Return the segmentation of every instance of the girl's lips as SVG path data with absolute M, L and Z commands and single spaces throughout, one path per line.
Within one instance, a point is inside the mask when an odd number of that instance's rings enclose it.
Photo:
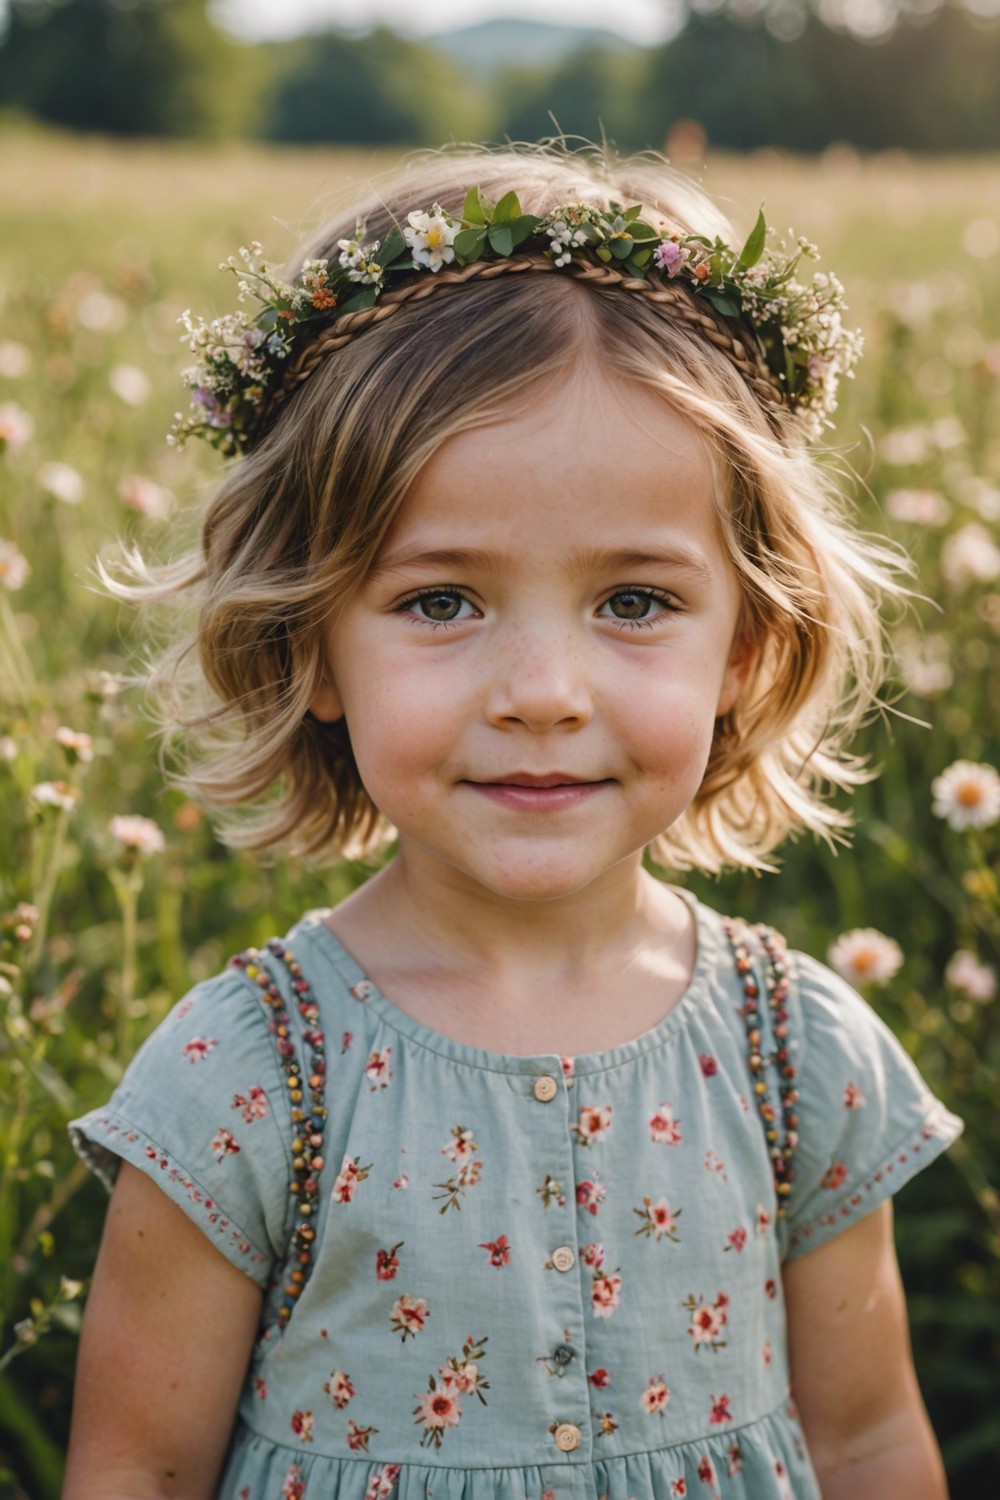
M 568 781 L 544 786 L 527 784 L 519 782 L 470 782 L 464 783 L 477 793 L 487 796 L 493 801 L 509 808 L 534 811 L 553 811 L 577 805 L 611 784 L 609 780 L 595 781 Z

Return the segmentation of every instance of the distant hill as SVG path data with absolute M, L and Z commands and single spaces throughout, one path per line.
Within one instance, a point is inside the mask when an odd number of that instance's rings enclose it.
M 497 18 L 469 26 L 428 35 L 424 40 L 467 70 L 485 77 L 508 66 L 530 65 L 541 69 L 552 68 L 584 46 L 598 46 L 609 51 L 627 52 L 637 50 L 634 44 L 617 34 L 604 29 L 550 24 L 511 18 Z

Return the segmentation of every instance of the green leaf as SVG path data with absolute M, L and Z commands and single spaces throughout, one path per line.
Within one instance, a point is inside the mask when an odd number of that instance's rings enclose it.
M 599 244 L 596 249 L 596 253 L 601 260 L 606 263 L 611 261 L 613 257 L 612 251 L 604 244 Z
M 636 220 L 629 223 L 629 231 L 634 241 L 641 241 L 654 240 L 659 242 L 662 237 L 660 233 L 642 220 Z
M 609 242 L 609 247 L 614 258 L 618 260 L 626 260 L 632 252 L 634 242 L 630 236 L 618 234 Z
M 644 248 L 635 249 L 629 261 L 638 267 L 643 271 L 648 267 L 652 260 L 654 252 L 652 249 Z
M 745 271 L 754 266 L 760 259 L 765 247 L 767 227 L 762 207 L 755 225 L 741 251 L 736 264 L 736 269 Z
M 471 225 L 486 225 L 488 219 L 478 185 L 469 189 L 465 199 L 462 215 L 463 221 Z
M 736 317 L 740 315 L 741 309 L 739 303 L 730 296 L 717 290 L 709 289 L 704 292 L 705 297 L 716 310 L 726 317 Z
M 481 256 L 485 247 L 487 231 L 484 227 L 470 228 L 461 231 L 455 236 L 454 247 L 457 259 L 463 264 L 471 263 Z
M 621 263 L 620 269 L 626 271 L 629 275 L 638 279 L 646 279 L 646 272 L 643 266 L 634 255 Z
M 523 215 L 511 221 L 507 226 L 511 231 L 514 247 L 518 246 L 533 235 L 540 221 L 536 216 L 528 215 Z
M 496 206 L 492 220 L 494 224 L 504 224 L 521 216 L 521 207 L 516 192 L 510 191 L 501 198 Z
M 513 235 L 511 229 L 505 224 L 497 224 L 495 220 L 488 230 L 489 243 L 498 255 L 505 257 L 511 255 L 513 248 Z
M 642 205 L 640 204 L 625 210 L 622 216 L 625 222 L 629 224 L 639 219 L 642 211 Z
M 375 255 L 375 259 L 384 267 L 392 266 L 397 259 L 408 253 L 405 239 L 401 230 L 397 228 L 393 228 Z
M 378 298 L 375 286 L 361 286 L 350 298 L 339 304 L 338 311 L 342 313 L 352 312 L 373 306 Z

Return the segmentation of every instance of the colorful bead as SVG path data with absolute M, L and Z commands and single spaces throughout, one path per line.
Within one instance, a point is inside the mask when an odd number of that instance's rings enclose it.
M 735 968 L 742 981 L 744 1004 L 741 1011 L 747 1026 L 748 1064 L 754 1078 L 753 1089 L 763 1123 L 774 1175 L 778 1217 L 786 1217 L 795 1175 L 791 1163 L 798 1140 L 797 1128 L 799 1119 L 794 1107 L 799 1097 L 795 1084 L 796 1072 L 787 1045 L 789 1016 L 785 1006 L 790 987 L 787 965 L 787 946 L 782 936 L 763 923 L 751 928 L 726 917 L 724 927 L 734 955 Z M 774 1036 L 778 1042 L 775 1052 L 765 1057 L 760 1050 L 761 1037 L 759 1004 L 760 987 L 753 971 L 753 958 L 745 936 L 755 934 L 768 960 L 765 983 Z M 777 1067 L 784 1139 L 780 1146 L 778 1133 L 774 1128 L 779 1114 L 770 1098 L 763 1072 L 765 1060 Z
M 294 954 L 277 939 L 271 939 L 266 949 L 286 966 L 305 1026 L 302 1036 L 310 1055 L 301 1066 L 290 1038 L 292 1027 L 283 996 L 256 948 L 230 958 L 230 966 L 242 971 L 260 989 L 261 997 L 271 1013 L 267 1026 L 274 1035 L 291 1106 L 295 1137 L 292 1143 L 294 1179 L 289 1183 L 289 1192 L 300 1219 L 293 1230 L 288 1255 L 290 1268 L 284 1287 L 284 1298 L 276 1316 L 279 1328 L 284 1329 L 311 1273 L 316 1230 L 308 1221 L 316 1209 L 319 1191 L 318 1175 L 324 1166 L 322 1151 L 327 1110 L 324 1103 L 325 1076 L 324 1037 L 319 1022 L 319 1010 Z M 304 1103 L 303 1078 L 306 1074 L 309 1092 L 308 1114 L 300 1106 Z

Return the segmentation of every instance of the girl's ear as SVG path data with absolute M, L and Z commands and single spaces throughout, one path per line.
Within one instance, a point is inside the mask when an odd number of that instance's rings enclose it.
M 738 630 L 735 636 L 721 686 L 716 714 L 719 718 L 731 712 L 736 705 L 748 677 L 758 658 L 758 647 L 747 630 Z
M 344 718 L 344 707 L 335 686 L 329 679 L 324 678 L 310 702 L 310 711 L 315 718 L 323 722 L 332 723 Z

